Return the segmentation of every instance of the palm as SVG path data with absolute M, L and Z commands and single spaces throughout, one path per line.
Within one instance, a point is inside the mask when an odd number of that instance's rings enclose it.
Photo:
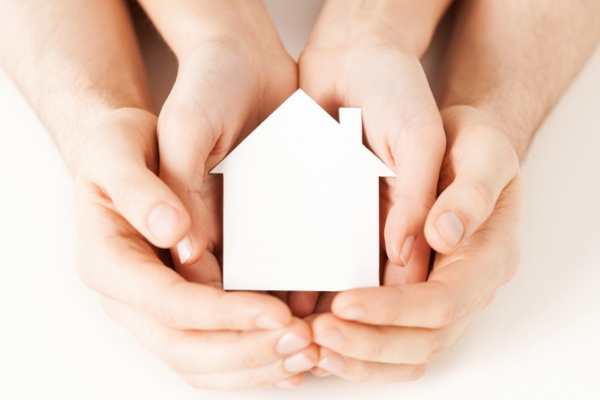
M 176 268 L 188 280 L 217 286 L 221 286 L 221 273 L 218 260 L 222 241 L 221 215 L 222 189 L 220 178 L 210 175 L 209 171 L 217 164 L 265 118 L 297 88 L 296 65 L 283 49 L 262 49 L 260 43 L 246 44 L 230 39 L 219 38 L 204 43 L 182 61 L 175 85 L 163 108 L 159 120 L 160 176 L 183 201 L 192 218 L 191 240 L 194 247 L 194 253 L 190 262 L 181 263 L 174 256 Z

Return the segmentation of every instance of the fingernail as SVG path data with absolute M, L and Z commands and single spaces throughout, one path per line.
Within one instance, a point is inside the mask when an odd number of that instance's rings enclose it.
M 288 357 L 284 361 L 284 368 L 287 372 L 292 373 L 307 371 L 313 367 L 314 363 L 306 356 L 302 353 L 297 353 L 293 355 Z
M 156 238 L 168 238 L 175 230 L 177 223 L 177 211 L 168 204 L 162 203 L 155 207 L 148 216 L 147 221 L 147 225 L 152 235 Z
M 410 236 L 406 238 L 402 247 L 400 257 L 404 266 L 407 266 L 409 260 L 412 252 L 414 241 L 414 236 Z
M 177 244 L 177 250 L 180 260 L 181 264 L 183 264 L 189 260 L 192 254 L 192 247 L 190 239 L 187 236 Z
M 288 332 L 279 339 L 276 347 L 276 351 L 280 354 L 284 355 L 293 353 L 303 349 L 310 344 L 307 340 L 299 336 L 292 332 Z
M 334 353 L 329 355 L 322 360 L 317 364 L 318 367 L 323 369 L 332 373 L 338 373 L 344 370 L 346 365 L 344 359 L 339 355 Z
M 336 329 L 330 329 L 316 336 L 315 342 L 320 345 L 332 349 L 340 349 L 345 343 L 345 339 L 343 335 Z
M 447 211 L 440 215 L 436 221 L 435 225 L 443 239 L 450 245 L 455 246 L 459 243 L 464 233 L 464 226 L 462 221 L 458 215 L 451 211 Z
M 255 320 L 255 324 L 257 328 L 261 329 L 270 330 L 274 330 L 283 328 L 284 326 L 281 322 L 268 315 L 263 315 L 259 317 Z
M 367 316 L 367 310 L 362 307 L 352 306 L 342 310 L 338 313 L 334 313 L 339 317 L 343 319 L 355 321 L 364 320 Z
M 284 389 L 289 389 L 294 388 L 298 385 L 295 385 L 288 380 L 281 380 L 283 381 L 276 382 L 274 385 L 279 388 Z
M 331 374 L 330 372 L 323 369 L 317 366 L 318 367 L 313 367 L 310 371 L 313 375 L 319 377 L 323 377 L 330 376 Z

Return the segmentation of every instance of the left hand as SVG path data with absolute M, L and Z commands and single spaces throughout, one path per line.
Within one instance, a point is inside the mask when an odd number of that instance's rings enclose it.
M 426 236 L 433 243 L 439 243 L 434 221 L 442 213 L 450 210 L 460 216 L 471 235 L 462 241 L 459 247 L 446 254 L 438 253 L 427 282 L 404 285 L 391 274 L 386 274 L 383 287 L 351 290 L 337 294 L 331 305 L 331 313 L 320 314 L 312 322 L 314 341 L 321 346 L 318 367 L 312 371 L 320 376 L 332 373 L 349 380 L 383 383 L 418 379 L 433 359 L 456 340 L 476 313 L 488 305 L 499 287 L 510 280 L 516 271 L 519 261 L 518 223 L 521 193 L 517 156 L 505 135 L 487 123 L 486 119 L 473 107 L 457 106 L 442 111 L 449 147 L 441 171 L 440 196 L 430 212 L 426 226 Z
M 385 244 L 382 252 L 388 256 L 384 263 L 386 270 L 398 280 L 407 283 L 421 282 L 426 279 L 431 251 L 423 234 L 426 217 L 435 200 L 438 178 L 446 144 L 446 139 L 438 109 L 418 57 L 405 47 L 397 32 L 389 30 L 385 23 L 372 23 L 357 10 L 355 14 L 331 8 L 324 11 L 299 61 L 300 87 L 332 115 L 336 115 L 339 107 L 358 107 L 362 109 L 365 132 L 364 144 L 397 173 L 397 177 L 384 179 L 381 194 L 381 225 L 384 229 Z M 289 304 L 295 315 L 305 316 L 313 312 L 319 293 L 290 293 Z

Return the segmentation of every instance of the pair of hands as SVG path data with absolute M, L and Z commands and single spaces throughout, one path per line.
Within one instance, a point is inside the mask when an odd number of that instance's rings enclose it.
M 79 271 L 84 282 L 100 293 L 105 310 L 134 333 L 139 340 L 194 386 L 205 388 L 238 388 L 256 386 L 294 387 L 301 383 L 304 371 L 312 370 L 316 375 L 335 374 L 350 380 L 388 382 L 417 379 L 427 364 L 458 337 L 475 313 L 489 303 L 496 289 L 512 276 L 518 263 L 517 221 L 519 204 L 518 161 L 506 137 L 488 123 L 477 109 L 460 105 L 439 112 L 418 60 L 383 32 L 359 32 L 355 35 L 327 36 L 335 26 L 317 27 L 297 67 L 278 40 L 257 41 L 243 35 L 209 37 L 181 55 L 177 81 L 158 119 L 146 111 L 124 108 L 111 114 L 85 144 L 76 180 L 79 233 Z M 288 306 L 275 297 L 257 293 L 226 293 L 220 288 L 221 272 L 218 261 L 221 243 L 220 184 L 206 173 L 297 88 L 297 84 L 332 114 L 341 106 L 363 109 L 366 145 L 397 173 L 397 178 L 384 181 L 381 206 L 384 237 L 383 287 L 342 292 L 334 298 L 313 293 L 289 293 Z M 174 270 L 168 267 L 169 260 L 158 248 L 172 248 Z M 430 246 L 437 251 L 432 270 L 428 275 Z M 304 316 L 315 311 L 324 313 L 304 321 L 292 315 Z

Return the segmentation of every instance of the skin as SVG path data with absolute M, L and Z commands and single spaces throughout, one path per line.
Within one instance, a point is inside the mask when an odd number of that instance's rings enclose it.
M 425 227 L 426 240 L 437 251 L 428 282 L 403 285 L 403 275 L 388 267 L 384 273 L 384 287 L 352 290 L 338 294 L 330 305 L 330 311 L 311 319 L 314 339 L 321 347 L 319 364 L 312 372 L 322 377 L 332 373 L 350 380 L 380 383 L 414 380 L 421 376 L 430 362 L 457 339 L 474 315 L 491 301 L 496 290 L 513 276 L 518 265 L 519 244 L 517 235 L 520 194 L 519 159 L 523 157 L 536 129 L 592 51 L 600 36 L 600 3 L 589 1 L 531 3 L 519 1 L 485 2 L 472 0 L 460 2 L 454 31 L 438 101 L 442 106 L 441 114 L 449 145 L 440 171 L 439 196 L 428 215 Z M 464 233 L 457 246 L 449 246 L 437 230 L 436 221 L 445 212 L 455 212 L 464 227 Z M 316 310 L 328 310 L 328 302 L 324 301 Z
M 365 1 L 328 1 L 298 67 L 285 51 L 260 1 L 145 0 L 140 2 L 179 59 L 178 79 L 159 117 L 154 116 L 135 38 L 124 4 L 116 0 L 80 3 L 74 0 L 46 2 L 2 0 L 1 38 L 20 37 L 18 48 L 11 40 L 0 40 L 0 60 L 51 132 L 74 176 L 79 237 L 78 266 L 83 282 L 101 294 L 105 311 L 128 328 L 147 347 L 194 387 L 231 389 L 258 386 L 295 387 L 309 368 L 318 376 L 333 373 L 350 380 L 388 382 L 418 378 L 428 363 L 459 336 L 473 315 L 490 302 L 496 289 L 513 275 L 518 263 L 517 221 L 520 200 L 518 161 L 538 124 L 587 57 L 598 37 L 598 3 L 580 0 L 561 7 L 549 1 L 534 8 L 516 0 L 496 4 L 461 1 L 440 99 L 443 109 L 440 115 L 418 62 L 448 1 L 369 2 L 372 13 L 365 19 Z M 382 208 L 386 224 L 383 248 L 388 249 L 382 287 L 347 291 L 333 298 L 311 293 L 287 294 L 291 309 L 275 297 L 257 293 L 226 293 L 220 289 L 220 183 L 206 173 L 300 85 L 332 113 L 341 105 L 364 107 L 366 144 L 389 165 L 398 168 L 404 178 L 384 184 Z M 456 214 L 464 227 L 458 243 L 447 243 L 435 222 L 447 210 Z M 432 272 L 426 280 L 430 246 L 437 251 Z M 324 312 L 304 321 L 292 316 L 314 311 Z M 385 101 L 366 95 L 375 86 Z M 415 238 L 408 252 L 403 252 L 407 237 Z M 500 21 L 518 21 L 518 30 Z M 172 249 L 173 271 L 169 255 L 158 249 Z
M 82 281 L 101 295 L 103 307 L 109 315 L 122 323 L 149 349 L 194 387 L 232 389 L 259 386 L 291 387 L 300 384 L 303 372 L 315 365 L 319 354 L 307 324 L 291 315 L 289 308 L 275 297 L 254 293 L 226 293 L 215 284 L 218 265 L 210 250 L 192 254 L 189 266 L 206 266 L 206 270 L 185 269 L 178 265 L 178 273 L 169 267 L 170 259 L 158 248 L 174 248 L 189 234 L 196 246 L 200 229 L 195 232 L 197 210 L 189 205 L 189 198 L 176 196 L 177 179 L 190 179 L 190 174 L 181 177 L 169 175 L 178 165 L 158 165 L 158 142 L 164 150 L 176 144 L 177 131 L 184 121 L 199 122 L 193 128 L 203 128 L 207 122 L 192 119 L 198 99 L 186 97 L 185 83 L 178 82 L 163 112 L 161 126 L 153 113 L 140 55 L 126 7 L 119 1 L 80 2 L 75 0 L 59 0 L 51 2 L 4 1 L 0 25 L 3 38 L 22 37 L 18 48 L 9 40 L 1 40 L 0 51 L 2 62 L 51 132 L 74 176 L 78 227 L 78 268 Z M 194 61 L 230 46 L 230 66 L 253 68 L 230 85 L 249 77 L 256 78 L 240 89 L 239 103 L 230 104 L 240 119 L 222 135 L 207 136 L 219 143 L 221 155 L 279 101 L 296 88 L 295 68 L 288 56 L 281 59 L 292 75 L 290 82 L 277 82 L 282 88 L 277 101 L 257 103 L 266 89 L 262 62 L 276 55 L 255 56 L 254 49 L 241 50 L 225 37 L 214 40 L 208 37 L 186 48 L 185 59 L 181 52 L 180 80 L 196 67 L 209 69 L 187 84 L 211 90 L 205 83 L 220 74 Z M 202 182 L 204 160 L 193 174 L 197 182 Z M 240 111 L 239 104 L 250 99 L 257 100 Z M 207 137 L 200 131 L 192 132 L 200 141 Z M 188 100 L 180 109 L 177 102 L 182 96 Z M 158 178 L 159 169 L 170 186 Z M 168 160 L 170 152 L 164 151 L 160 155 Z M 279 41 L 269 48 L 282 48 Z

